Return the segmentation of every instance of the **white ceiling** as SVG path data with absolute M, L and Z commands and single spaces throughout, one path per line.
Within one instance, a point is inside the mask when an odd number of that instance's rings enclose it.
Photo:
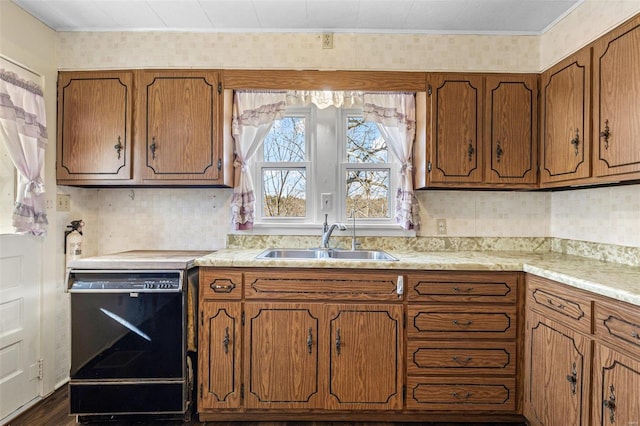
M 222 32 L 317 32 L 483 34 L 539 35 L 543 33 L 580 4 L 584 0 L 128 0 L 11 0 L 16 4 L 55 30 L 60 31 L 199 31 Z

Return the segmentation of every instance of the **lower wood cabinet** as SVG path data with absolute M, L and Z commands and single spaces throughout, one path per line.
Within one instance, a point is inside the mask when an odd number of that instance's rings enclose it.
M 634 425 L 640 423 L 640 307 L 586 292 L 546 279 L 527 275 L 524 387 L 524 414 L 531 425 Z

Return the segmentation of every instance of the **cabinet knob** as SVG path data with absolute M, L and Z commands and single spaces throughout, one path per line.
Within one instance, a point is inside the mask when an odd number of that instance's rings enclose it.
M 615 423 L 615 411 L 616 407 L 615 400 L 616 400 L 614 391 L 614 386 L 610 384 L 610 394 L 609 399 L 603 401 L 603 406 L 609 410 L 609 417 L 610 423 Z
M 579 154 L 579 145 L 580 143 L 579 130 L 577 127 L 576 130 L 575 136 L 570 142 L 574 147 L 574 151 L 576 156 L 580 155 Z
M 501 159 L 501 157 L 504 153 L 504 151 L 501 146 L 500 143 L 500 141 L 497 142 L 496 151 L 496 161 L 499 163 Z
M 156 157 L 155 153 L 157 148 L 156 139 L 155 137 L 152 137 L 152 142 L 149 148 L 152 154 L 152 159 L 155 160 L 156 158 Z
M 121 152 L 123 148 L 123 146 L 121 142 L 121 138 L 122 137 L 118 136 L 116 145 L 114 145 L 114 149 L 116 150 L 117 154 L 117 159 L 120 159 L 121 157 Z
M 608 119 L 604 119 L 604 126 L 605 124 L 604 130 L 600 133 L 600 137 L 604 139 L 605 147 L 605 149 L 608 149 L 609 145 L 609 139 L 611 135 L 609 125 Z
M 572 369 L 571 374 L 567 375 L 566 378 L 568 382 L 569 382 L 571 387 L 572 395 L 576 395 L 577 381 L 577 375 L 576 364 L 574 361 Z

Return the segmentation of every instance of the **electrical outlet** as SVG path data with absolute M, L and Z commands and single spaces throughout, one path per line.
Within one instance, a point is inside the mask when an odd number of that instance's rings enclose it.
M 322 36 L 322 48 L 325 49 L 333 49 L 334 45 L 333 38 L 333 34 L 331 33 L 323 33 Z
M 56 211 L 63 212 L 69 212 L 70 210 L 70 195 L 66 194 L 57 194 L 56 203 Z
M 440 235 L 445 235 L 447 234 L 446 219 L 438 219 L 436 220 L 437 228 L 437 234 Z

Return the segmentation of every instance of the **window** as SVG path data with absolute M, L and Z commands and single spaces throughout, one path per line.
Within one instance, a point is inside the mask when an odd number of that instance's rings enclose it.
M 375 123 L 365 122 L 361 111 L 353 109 L 337 109 L 333 107 L 321 109 L 311 106 L 306 108 L 289 108 L 284 118 L 275 122 L 266 137 L 257 158 L 255 171 L 257 196 L 256 215 L 256 224 L 281 225 L 285 227 L 299 227 L 303 224 L 321 224 L 326 213 L 330 222 L 347 222 L 354 211 L 359 225 L 396 226 L 391 214 L 394 210 L 397 162 L 387 148 L 386 144 Z

